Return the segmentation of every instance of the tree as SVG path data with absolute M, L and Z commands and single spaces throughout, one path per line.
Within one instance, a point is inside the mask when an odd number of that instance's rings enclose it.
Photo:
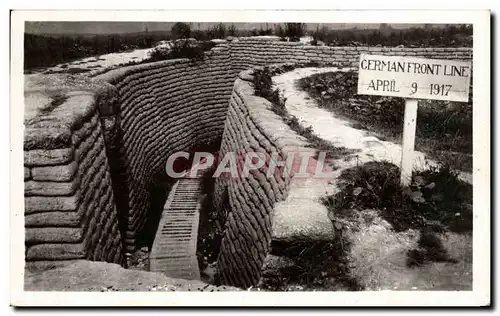
M 191 30 L 190 26 L 186 23 L 182 22 L 178 22 L 173 25 L 171 29 L 172 37 L 175 39 L 179 39 L 190 38 L 191 34 Z
M 231 36 L 237 36 L 237 30 L 234 24 L 231 24 L 228 28 L 228 35 Z
M 283 38 L 287 35 L 285 35 L 285 31 L 281 25 L 282 24 L 279 24 L 275 25 L 274 35 L 278 36 L 282 39 L 285 39 Z
M 306 28 L 306 24 L 304 23 L 286 23 L 285 26 L 285 32 L 286 36 L 288 36 L 290 41 L 299 41 L 301 37 L 305 35 Z
M 219 23 L 213 27 L 212 32 L 212 37 L 218 39 L 222 39 L 226 37 L 226 28 L 224 24 L 223 23 Z
M 386 23 L 381 23 L 379 26 L 379 30 L 382 34 L 386 35 L 393 31 L 393 30 L 392 26 Z
M 329 32 L 329 31 L 328 27 L 324 26 L 323 25 L 320 29 L 319 24 L 316 29 L 313 33 L 312 35 L 314 40 L 316 41 L 320 40 L 322 41 L 326 41 L 327 36 Z

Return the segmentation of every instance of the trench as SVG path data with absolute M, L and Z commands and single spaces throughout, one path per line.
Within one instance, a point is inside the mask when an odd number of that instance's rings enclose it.
M 214 229 L 213 222 L 207 219 L 212 218 L 214 181 L 212 177 L 214 168 L 206 170 L 200 170 L 195 178 L 186 177 L 178 179 L 172 179 L 163 172 L 155 176 L 150 186 L 149 191 L 151 198 L 144 227 L 138 234 L 135 252 L 127 254 L 127 265 L 129 269 L 157 272 L 173 278 L 191 280 L 202 280 L 208 283 L 214 283 L 214 267 L 217 257 L 220 239 L 209 238 Z M 208 152 L 215 156 L 220 146 L 220 139 L 216 139 L 210 142 L 198 145 L 188 151 L 189 155 L 189 160 L 179 159 L 174 164 L 174 172 L 186 171 L 188 175 L 194 163 L 193 158 L 196 152 Z M 207 265 L 207 257 L 211 261 Z M 220 235 L 223 230 L 219 229 Z
M 315 61 L 333 60 L 337 64 L 354 64 L 358 53 L 369 52 L 366 48 L 352 49 L 335 48 L 335 55 L 324 47 L 317 51 L 298 47 L 270 44 L 262 47 L 253 41 L 229 43 L 214 50 L 205 63 L 188 64 L 183 60 L 163 62 L 156 64 L 133 66 L 124 72 L 120 69 L 97 77 L 116 87 L 120 104 L 114 109 L 108 109 L 118 121 L 115 126 L 126 129 L 115 133 L 107 146 L 113 192 L 115 199 L 126 267 L 133 269 L 151 270 L 150 255 L 159 240 L 158 236 L 168 226 L 174 226 L 173 221 L 161 223 L 164 218 L 174 217 L 170 213 L 178 203 L 189 204 L 189 209 L 178 209 L 179 216 L 186 216 L 180 222 L 190 222 L 182 228 L 191 227 L 189 244 L 190 276 L 211 282 L 217 282 L 214 272 L 221 245 L 227 211 L 224 205 L 221 213 L 214 212 L 213 199 L 217 199 L 218 204 L 227 205 L 230 194 L 232 203 L 247 207 L 256 199 L 256 204 L 267 198 L 260 188 L 254 190 L 254 186 L 261 186 L 261 182 L 244 183 L 242 188 L 236 191 L 236 184 L 230 191 L 218 192 L 214 197 L 213 180 L 202 177 L 199 183 L 180 180 L 176 182 L 161 173 L 148 180 L 150 186 L 141 186 L 136 195 L 128 191 L 135 189 L 128 181 L 133 181 L 145 174 L 150 177 L 151 170 L 142 170 L 142 164 L 132 165 L 141 159 L 148 159 L 148 166 L 157 166 L 157 162 L 166 151 L 196 142 L 202 133 L 221 134 L 227 102 L 234 103 L 233 111 L 235 128 L 230 129 L 229 138 L 238 145 L 243 141 L 254 138 L 253 133 L 239 129 L 239 124 L 244 124 L 247 114 L 245 107 L 246 95 L 250 90 L 241 89 L 244 75 L 240 79 L 240 88 L 235 83 L 238 73 L 257 65 L 269 64 L 272 60 L 296 63 L 306 60 Z M 258 277 L 261 261 L 259 255 L 268 251 L 268 246 L 261 247 L 261 241 L 270 237 L 252 233 L 269 233 L 267 222 L 260 223 L 251 211 L 246 210 L 228 217 L 228 236 L 220 263 L 226 271 L 225 283 L 239 286 L 249 285 Z M 292 90 L 289 74 L 284 74 L 285 80 L 280 89 L 288 100 L 287 109 L 296 116 L 305 118 L 306 127 L 311 125 L 320 138 L 327 140 L 338 135 L 342 144 L 369 147 L 361 158 L 369 159 L 368 155 L 385 153 L 384 143 L 365 137 L 353 128 L 349 129 L 341 122 L 333 120 L 329 115 L 310 115 L 318 111 L 315 106 L 298 107 L 306 99 Z M 296 257 L 297 253 L 307 255 L 301 266 L 310 266 L 313 255 L 330 251 L 335 258 L 335 245 L 322 242 L 311 249 L 295 245 L 271 244 L 272 255 L 283 257 Z M 271 142 L 261 129 L 267 129 L 266 125 L 247 120 L 257 128 L 255 135 L 261 135 L 267 145 Z M 319 186 L 306 191 L 301 197 L 310 202 L 317 197 Z M 208 144 L 197 144 L 205 151 L 217 152 L 220 146 L 220 138 L 213 151 Z M 455 57 L 471 58 L 471 52 L 455 52 Z M 130 155 L 131 165 L 127 166 L 121 160 L 123 154 Z M 146 204 L 139 196 L 145 192 L 150 197 Z M 158 257 L 167 257 L 173 249 L 166 249 Z M 381 54 L 394 54 L 390 48 L 383 48 Z M 308 216 L 305 206 L 297 214 Z M 447 55 L 442 49 L 435 56 Z M 279 248 L 292 248 L 287 251 L 275 251 Z M 300 57 L 295 58 L 298 48 Z M 232 210 L 243 209 L 237 206 Z M 178 234 L 186 233 L 187 228 Z

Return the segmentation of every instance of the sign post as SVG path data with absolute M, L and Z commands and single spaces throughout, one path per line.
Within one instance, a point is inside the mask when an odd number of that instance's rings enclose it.
M 412 173 L 413 165 L 413 155 L 415 139 L 418 104 L 418 99 L 405 99 L 404 127 L 403 132 L 402 152 L 401 165 L 401 186 L 408 186 L 411 182 Z
M 411 182 L 411 178 L 413 167 L 413 157 L 417 119 L 418 99 L 426 99 L 467 102 L 469 98 L 470 79 L 472 71 L 470 62 L 390 56 L 370 55 L 362 54 L 360 58 L 358 84 L 358 94 L 388 96 L 405 98 L 405 104 L 403 138 L 401 161 L 401 186 L 408 186 Z

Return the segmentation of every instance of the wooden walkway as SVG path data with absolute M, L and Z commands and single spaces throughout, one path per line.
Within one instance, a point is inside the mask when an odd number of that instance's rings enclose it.
M 200 273 L 196 253 L 199 221 L 201 186 L 201 179 L 180 179 L 174 184 L 166 202 L 152 248 L 150 255 L 150 271 L 161 272 L 169 277 L 194 280 L 195 279 L 200 279 Z

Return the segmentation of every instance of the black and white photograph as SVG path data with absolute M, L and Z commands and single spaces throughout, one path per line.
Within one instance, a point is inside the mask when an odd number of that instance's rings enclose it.
M 112 11 L 91 12 L 59 11 L 52 18 L 49 11 L 12 11 L 12 47 L 11 62 L 12 110 L 11 130 L 19 152 L 12 154 L 12 178 L 19 185 L 11 211 L 11 236 L 17 236 L 12 251 L 12 277 L 20 280 L 13 305 L 78 305 L 75 297 L 63 300 L 76 292 L 94 293 L 97 300 L 81 302 L 85 305 L 119 304 L 119 295 L 129 295 L 129 305 L 165 305 L 180 292 L 203 292 L 242 293 L 217 302 L 222 305 L 310 305 L 316 296 L 320 305 L 342 305 L 373 295 L 357 305 L 490 304 L 490 122 L 489 11 L 391 13 L 368 12 L 366 21 L 348 19 L 348 11 L 326 20 L 321 13 L 304 12 L 302 21 L 296 14 L 273 16 L 226 14 L 224 19 L 212 19 L 209 12 L 164 12 L 127 19 Z M 251 300 L 264 292 L 269 301 Z M 270 295 L 284 295 L 274 303 Z

